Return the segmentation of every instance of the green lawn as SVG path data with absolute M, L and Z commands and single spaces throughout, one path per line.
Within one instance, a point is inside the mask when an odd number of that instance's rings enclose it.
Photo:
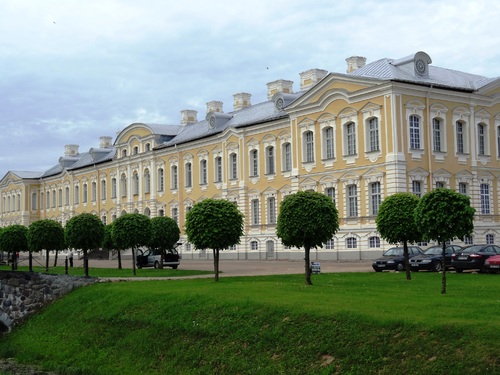
M 218 284 L 211 279 L 195 279 L 98 284 L 79 289 L 48 307 L 45 312 L 31 319 L 22 327 L 0 340 L 0 357 L 17 357 L 22 362 L 41 365 L 64 374 L 106 375 L 169 374 L 463 374 L 500 374 L 500 275 L 448 273 L 448 293 L 441 296 L 441 274 L 420 272 L 412 275 L 413 280 L 406 282 L 404 273 L 338 273 L 313 275 L 313 286 L 304 286 L 303 275 L 244 277 L 223 277 Z
M 213 274 L 213 271 L 190 270 L 180 269 L 175 270 L 169 267 L 165 267 L 164 269 L 144 268 L 136 269 L 136 277 L 146 278 L 151 277 L 177 277 L 208 274 Z M 123 278 L 134 277 L 132 268 L 119 269 L 115 268 L 109 268 L 89 267 L 89 277 L 100 277 L 104 278 L 109 277 L 118 277 Z M 74 267 L 72 268 L 68 268 L 68 275 L 75 276 L 85 276 L 83 267 Z M 65 267 L 49 267 L 49 271 L 48 274 L 65 274 Z M 33 266 L 33 272 L 45 273 L 45 267 L 39 266 Z M 17 271 L 27 271 L 30 269 L 26 266 L 20 266 Z M 0 270 L 11 270 L 11 266 L 0 266 Z

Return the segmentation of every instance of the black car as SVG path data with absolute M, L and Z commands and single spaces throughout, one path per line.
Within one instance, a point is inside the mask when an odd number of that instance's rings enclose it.
M 404 271 L 404 251 L 403 247 L 394 247 L 389 249 L 384 253 L 382 257 L 374 260 L 372 264 L 373 269 L 377 272 L 380 272 L 384 270 L 391 270 Z M 408 246 L 408 253 L 410 258 L 423 254 L 423 252 L 421 248 L 417 246 Z
M 489 244 L 482 244 L 480 245 L 471 245 L 466 247 L 462 249 L 462 251 L 452 255 L 452 259 L 451 266 L 459 273 L 466 269 L 471 269 L 475 270 L 484 271 L 484 264 L 486 259 L 492 256 L 500 254 L 500 246 Z
M 442 271 L 442 246 L 440 245 L 429 247 L 423 255 L 419 255 L 414 257 L 410 259 L 410 266 L 412 271 L 426 270 L 439 272 Z M 445 251 L 445 264 L 446 268 L 451 267 L 452 254 L 462 251 L 462 247 L 457 245 L 447 245 Z

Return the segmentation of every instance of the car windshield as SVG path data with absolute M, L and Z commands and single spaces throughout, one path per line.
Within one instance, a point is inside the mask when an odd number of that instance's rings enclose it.
M 438 246 L 433 246 L 435 247 L 428 248 L 425 252 L 424 254 L 427 255 L 442 255 L 442 248 Z
M 463 250 L 464 253 L 475 253 L 480 251 L 484 246 L 482 245 L 474 245 L 476 246 L 471 246 L 464 249 Z
M 390 248 L 390 249 L 386 251 L 383 255 L 386 256 L 390 256 L 403 255 L 403 248 Z

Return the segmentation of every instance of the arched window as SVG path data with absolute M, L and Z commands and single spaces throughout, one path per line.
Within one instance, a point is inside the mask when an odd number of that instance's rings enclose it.
M 369 119 L 367 125 L 368 129 L 368 151 L 371 152 L 378 151 L 380 150 L 379 137 L 379 126 L 378 119 L 377 117 L 373 117 Z
M 151 180 L 150 176 L 149 169 L 145 169 L 144 174 L 144 191 L 146 194 L 150 193 L 151 187 Z
M 121 186 L 120 187 L 121 191 L 121 195 L 122 197 L 126 197 L 127 195 L 127 179 L 125 174 L 124 172 L 121 176 L 120 182 Z
M 188 187 L 192 187 L 192 164 L 189 162 L 185 164 L 185 186 Z
M 230 167 L 230 174 L 229 178 L 233 180 L 238 178 L 237 158 L 237 154 L 236 153 L 232 153 L 229 155 Z
M 203 159 L 200 162 L 200 184 L 202 185 L 206 185 L 208 181 L 207 180 L 207 160 Z
M 137 171 L 134 171 L 132 178 L 132 194 L 134 195 L 138 195 L 139 193 L 139 180 Z
M 173 165 L 171 168 L 171 189 L 175 190 L 178 189 L 178 169 L 177 165 Z
M 158 168 L 158 189 L 156 189 L 160 192 L 163 192 L 164 190 L 164 172 L 163 168 Z
M 323 154 L 324 159 L 333 159 L 334 157 L 334 132 L 332 127 L 329 126 L 323 129 L 324 145 L 324 156 Z
M 222 158 L 219 156 L 215 158 L 214 179 L 214 181 L 217 182 L 222 182 Z

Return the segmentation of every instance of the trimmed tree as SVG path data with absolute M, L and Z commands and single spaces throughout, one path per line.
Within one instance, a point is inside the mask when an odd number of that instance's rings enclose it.
M 129 214 L 125 214 L 116 219 L 113 223 L 112 238 L 114 243 L 118 249 L 126 249 L 130 248 L 132 251 L 132 256 L 133 274 L 136 275 L 136 249 L 141 246 L 145 246 L 149 245 L 152 231 L 151 228 L 151 220 L 145 215 L 137 213 L 133 213 Z
M 416 207 L 419 202 L 419 198 L 413 194 L 409 193 L 396 193 L 384 199 L 380 206 L 376 221 L 377 229 L 383 239 L 392 244 L 403 243 L 404 255 L 404 265 L 406 273 L 406 279 L 411 281 L 411 273 L 409 263 L 408 243 L 413 243 L 422 239 L 422 235 L 418 228 L 415 224 L 414 213 Z
M 65 236 L 68 247 L 83 250 L 84 258 L 84 266 L 85 276 L 89 277 L 88 266 L 88 251 L 99 248 L 103 242 L 104 236 L 104 225 L 97 215 L 89 213 L 83 213 L 73 217 L 66 223 L 65 230 Z
M 164 252 L 169 250 L 173 250 L 180 237 L 180 230 L 178 225 L 176 221 L 170 217 L 164 216 L 160 217 L 156 217 L 151 219 L 151 225 L 152 233 L 151 237 L 150 246 L 153 248 L 161 251 L 161 257 L 160 268 L 163 268 L 164 256 Z
M 475 209 L 471 207 L 469 197 L 449 189 L 442 188 L 438 188 L 424 195 L 418 204 L 415 210 L 415 225 L 419 227 L 424 239 L 437 241 L 442 247 L 442 286 L 441 293 L 446 295 L 446 273 L 445 260 L 446 242 L 451 241 L 456 238 L 460 239 L 471 234 L 474 227 L 473 223 L 474 219 Z
M 226 200 L 212 199 L 207 199 L 195 204 L 186 216 L 185 227 L 188 241 L 194 245 L 196 249 L 202 250 L 207 249 L 212 249 L 214 258 L 214 281 L 219 281 L 219 252 L 230 247 L 240 243 L 240 238 L 243 234 L 243 214 L 240 212 L 235 204 Z
M 12 260 L 12 270 L 14 271 L 17 267 L 17 258 L 16 253 L 19 251 L 28 251 L 28 247 L 27 234 L 28 228 L 22 225 L 16 224 L 7 227 L 3 229 L 0 233 L 0 251 L 7 252 L 7 256 Z M 29 270 L 32 271 L 31 251 L 29 254 L 30 260 L 29 262 L 30 268 Z
M 310 249 L 320 247 L 333 237 L 339 228 L 338 212 L 331 198 L 321 193 L 310 191 L 302 191 L 289 195 L 281 202 L 277 223 L 277 227 L 276 231 L 277 235 L 285 246 L 293 246 L 305 249 L 305 281 L 307 285 L 312 285 L 311 278 Z
M 30 251 L 39 251 L 46 250 L 46 258 L 45 271 L 49 272 L 49 250 L 61 250 L 65 248 L 64 230 L 62 226 L 59 222 L 49 219 L 42 219 L 32 222 L 28 228 L 27 236 L 28 242 L 28 247 Z

